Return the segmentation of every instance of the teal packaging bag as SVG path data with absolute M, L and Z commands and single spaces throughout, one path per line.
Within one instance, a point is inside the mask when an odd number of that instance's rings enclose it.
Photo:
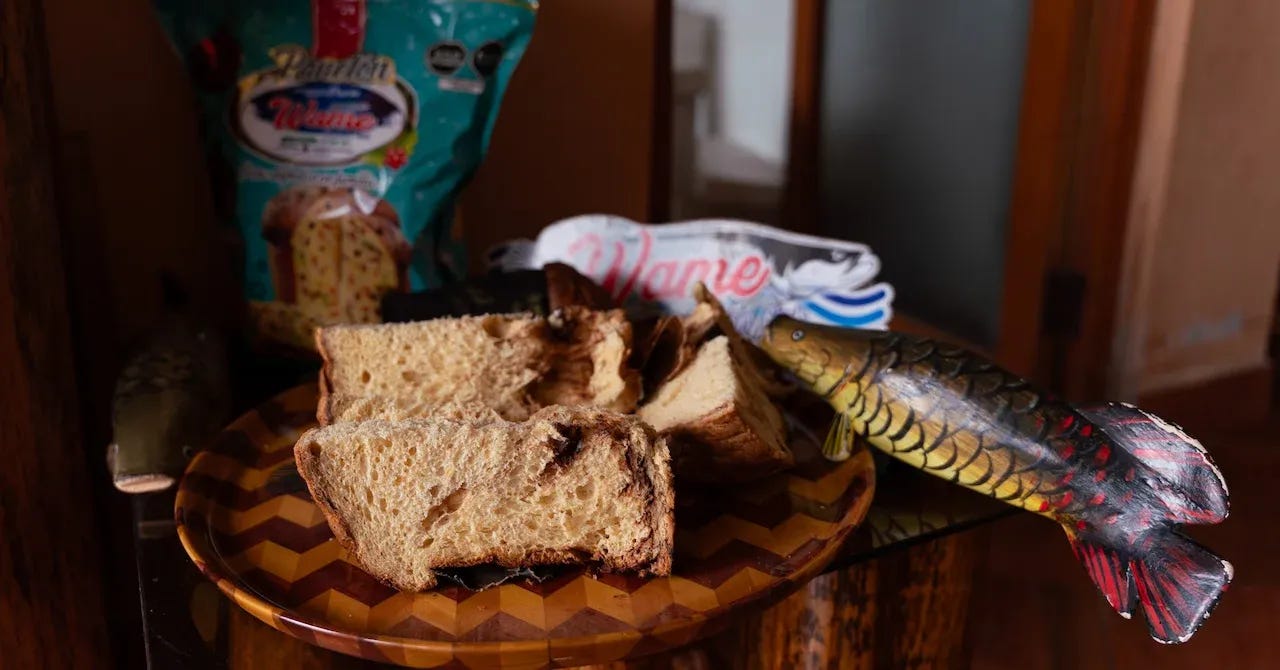
M 531 0 L 228 0 L 217 2 L 156 0 L 161 21 L 186 64 L 198 94 L 220 216 L 235 226 L 243 245 L 243 283 L 250 327 L 258 340 L 299 349 L 312 348 L 314 327 L 338 323 L 371 323 L 380 321 L 380 301 L 385 292 L 429 289 L 465 274 L 465 255 L 452 225 L 455 198 L 484 156 L 504 90 L 531 36 L 537 4 Z

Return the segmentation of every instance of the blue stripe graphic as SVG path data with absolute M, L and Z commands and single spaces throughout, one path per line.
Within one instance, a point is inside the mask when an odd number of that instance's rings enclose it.
M 886 293 L 884 289 L 879 289 L 863 296 L 847 297 L 844 295 L 831 293 L 823 294 L 822 297 L 836 303 L 847 306 L 866 306 L 886 298 Z
M 856 316 L 843 316 L 822 307 L 811 301 L 805 303 L 806 307 L 824 319 L 835 325 L 852 328 L 869 326 L 884 320 L 886 314 L 882 308 L 864 315 Z

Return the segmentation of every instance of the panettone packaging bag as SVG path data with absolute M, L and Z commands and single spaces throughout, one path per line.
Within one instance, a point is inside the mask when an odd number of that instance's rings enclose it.
M 537 2 L 509 0 L 157 0 L 160 19 L 188 67 L 200 104 L 220 217 L 234 225 L 243 244 L 243 284 L 252 334 L 261 342 L 309 351 L 316 325 L 379 322 L 381 297 L 388 292 L 427 289 L 465 275 L 465 257 L 452 220 L 454 199 L 484 157 L 503 92 L 531 36 Z

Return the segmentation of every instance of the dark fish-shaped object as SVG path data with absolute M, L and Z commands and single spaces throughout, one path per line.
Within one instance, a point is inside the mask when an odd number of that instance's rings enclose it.
M 1064 528 L 1074 552 L 1112 607 L 1127 619 L 1140 606 L 1153 638 L 1164 643 L 1185 642 L 1208 616 L 1233 577 L 1232 565 L 1176 531 L 1180 524 L 1214 524 L 1226 518 L 1229 506 L 1225 481 L 1202 446 L 1176 426 L 1121 402 L 1082 407 L 1068 404 L 1034 388 L 1028 382 L 960 348 L 892 332 L 854 330 L 807 324 L 782 316 L 772 322 L 761 344 L 766 352 L 832 405 L 838 414 L 826 449 L 833 458 L 854 434 L 909 465 L 1054 520 Z
M 147 493 L 169 488 L 181 473 L 190 455 L 221 426 L 229 406 L 229 388 L 225 347 L 219 335 L 211 329 L 198 327 L 184 317 L 175 314 L 166 317 L 127 363 L 117 382 L 113 400 L 113 442 L 107 449 L 108 464 L 115 487 L 126 493 Z

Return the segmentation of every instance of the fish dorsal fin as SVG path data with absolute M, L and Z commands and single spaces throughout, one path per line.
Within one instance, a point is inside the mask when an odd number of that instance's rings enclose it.
M 1181 495 L 1200 509 L 1177 510 L 1175 503 L 1170 511 L 1179 514 L 1177 520 L 1196 523 L 1215 523 L 1226 518 L 1229 508 L 1228 492 L 1223 476 L 1202 445 L 1177 426 L 1141 409 L 1125 403 L 1114 402 L 1075 408 L 1101 429 L 1113 443 L 1156 472 Z

